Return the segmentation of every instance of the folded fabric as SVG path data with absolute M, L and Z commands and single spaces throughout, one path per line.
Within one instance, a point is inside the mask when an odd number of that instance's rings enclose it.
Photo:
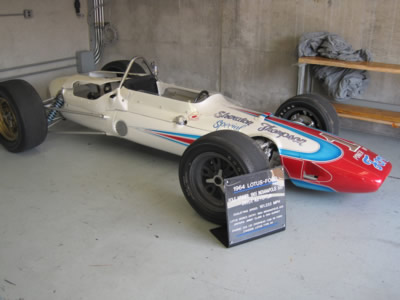
M 353 50 L 351 45 L 338 35 L 325 32 L 312 32 L 304 34 L 301 38 L 297 49 L 299 57 L 306 56 L 319 56 L 334 59 L 349 61 L 371 61 L 371 55 L 369 51 L 364 49 L 357 50 Z M 314 76 L 322 81 L 327 88 L 329 95 L 339 101 L 360 96 L 366 88 L 369 82 L 369 75 L 367 71 L 332 67 L 313 65 L 311 69 Z

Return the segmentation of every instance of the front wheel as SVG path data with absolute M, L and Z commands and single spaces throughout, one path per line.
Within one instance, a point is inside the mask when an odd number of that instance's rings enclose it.
M 268 169 L 268 160 L 258 144 L 252 139 L 246 135 L 237 131 L 223 130 L 210 133 L 202 137 L 189 146 L 184 153 L 180 162 L 179 174 L 181 187 L 186 198 L 190 204 L 201 216 L 210 221 L 219 224 L 226 224 L 226 216 L 225 195 L 223 181 L 228 178 Z
M 314 94 L 303 94 L 301 95 L 295 96 L 289 99 L 279 106 L 275 114 L 278 117 L 302 124 L 311 127 L 326 131 L 330 133 L 337 134 L 339 133 L 339 119 L 335 109 L 329 100 L 320 95 Z
M 11 152 L 21 152 L 32 148 L 42 143 L 47 135 L 48 125 L 42 101 L 34 88 L 27 82 L 23 80 L 11 80 L 0 82 L 0 141 L 7 150 Z

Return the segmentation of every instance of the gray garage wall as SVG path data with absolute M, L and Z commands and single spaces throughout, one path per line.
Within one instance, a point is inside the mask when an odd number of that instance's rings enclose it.
M 304 33 L 314 31 L 327 31 L 341 35 L 356 48 L 367 48 L 372 51 L 375 61 L 400 64 L 400 1 L 392 0 L 252 0 L 107 0 L 106 17 L 119 31 L 119 39 L 117 43 L 106 48 L 103 63 L 111 60 L 139 55 L 156 60 L 160 68 L 160 78 L 165 81 L 200 89 L 219 90 L 225 94 L 239 100 L 246 106 L 260 110 L 273 110 L 284 100 L 296 93 L 297 75 L 295 48 L 299 37 Z M 400 76 L 387 74 L 372 73 L 371 84 L 363 98 L 371 100 L 395 104 L 400 104 L 400 96 L 397 91 L 400 84 Z
M 119 32 L 119 41 L 105 48 L 102 64 L 111 60 L 140 55 L 156 60 L 160 68 L 160 76 L 162 80 L 194 88 L 219 91 L 238 100 L 244 105 L 254 109 L 274 111 L 279 104 L 296 93 L 297 73 L 295 49 L 299 37 L 305 32 L 325 30 L 339 34 L 351 43 L 355 49 L 363 47 L 371 50 L 376 61 L 400 64 L 400 0 L 296 0 L 105 0 L 106 21 L 110 21 Z M 26 8 L 33 9 L 34 18 L 12 17 L 0 17 L 0 35 L 3 41 L 0 50 L 0 79 L 43 70 L 63 67 L 75 64 L 74 59 L 41 66 L 5 72 L 1 71 L 12 67 L 74 56 L 76 51 L 89 49 L 89 31 L 86 17 L 80 18 L 75 15 L 73 1 L 55 0 L 20 0 L 14 1 L 0 0 L 0 14 L 19 12 Z M 363 98 L 384 103 L 400 105 L 400 96 L 398 92 L 400 76 L 380 73 L 371 73 L 371 84 Z M 34 85 L 43 97 L 47 97 L 47 87 L 50 80 L 57 76 L 76 73 L 75 66 L 39 75 L 22 77 Z M 87 0 L 81 0 L 83 14 L 87 15 Z
M 1 39 L 0 54 L 0 80 L 6 78 L 28 73 L 39 72 L 45 70 L 63 68 L 58 70 L 37 75 L 20 77 L 32 83 L 43 97 L 47 97 L 48 93 L 47 88 L 49 81 L 54 77 L 76 73 L 76 67 L 67 67 L 75 64 L 75 51 L 89 49 L 89 37 L 87 21 L 85 17 L 77 17 L 74 8 L 74 1 L 56 0 L 0 0 L 0 14 L 21 13 L 25 9 L 33 9 L 33 18 L 25 19 L 21 16 L 0 17 L 0 35 Z M 20 66 L 71 57 L 73 58 L 58 62 L 37 66 L 8 71 L 3 70 Z M 86 0 L 81 0 L 82 6 L 82 13 L 86 15 Z

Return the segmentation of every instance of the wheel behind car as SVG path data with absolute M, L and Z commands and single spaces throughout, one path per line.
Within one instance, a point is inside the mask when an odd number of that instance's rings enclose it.
M 46 116 L 42 101 L 34 88 L 27 82 L 23 80 L 10 80 L 8 81 L 0 82 L 0 141 L 7 150 L 11 152 L 21 152 L 35 147 L 42 143 L 46 137 L 48 128 Z
M 264 153 L 256 142 L 248 136 L 240 132 L 228 130 L 223 130 L 210 133 L 200 138 L 187 148 L 182 157 L 180 163 L 179 174 L 181 187 L 186 198 L 190 204 L 201 216 L 210 221 L 219 224 L 226 224 L 226 217 L 225 196 L 223 182 L 224 179 L 259 171 L 264 170 L 268 168 L 268 161 Z
M 311 127 L 326 131 L 335 134 L 339 134 L 339 119 L 335 109 L 328 99 L 320 95 L 314 94 L 304 94 L 296 96 L 289 99 L 279 106 L 275 114 L 278 117 L 302 124 Z
M 108 63 L 101 68 L 102 71 L 121 72 L 124 73 L 126 70 L 130 62 L 129 60 L 116 60 L 118 61 L 113 61 Z M 144 69 L 138 64 L 134 63 L 131 68 L 130 72 L 128 73 L 145 73 Z M 119 75 L 122 77 L 122 74 Z

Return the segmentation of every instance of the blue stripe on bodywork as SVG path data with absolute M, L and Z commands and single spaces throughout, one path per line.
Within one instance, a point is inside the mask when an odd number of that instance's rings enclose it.
M 307 182 L 300 180 L 295 179 L 291 179 L 292 183 L 297 186 L 303 188 L 315 190 L 327 192 L 337 192 L 331 188 L 324 186 L 319 185 Z
M 307 153 L 280 148 L 281 155 L 298 158 L 302 159 L 315 161 L 322 162 L 330 161 L 339 158 L 342 154 L 342 150 L 335 145 L 322 139 L 309 134 L 302 131 L 280 123 L 271 120 L 267 118 L 264 121 L 272 123 L 280 127 L 282 127 L 314 141 L 318 143 L 320 146 L 319 150 L 313 153 Z
M 190 146 L 188 145 L 190 144 L 186 143 L 179 141 L 163 136 L 159 135 L 155 133 L 151 133 L 151 131 L 149 134 L 159 137 L 172 142 L 185 146 Z
M 197 139 L 201 137 L 200 135 L 196 135 L 186 134 L 179 133 L 166 131 L 162 131 L 150 129 L 145 129 L 148 130 L 155 132 L 164 134 L 168 134 L 177 136 L 181 137 Z
M 172 138 L 161 135 L 161 134 L 165 134 L 172 135 L 178 137 L 187 138 L 195 140 L 202 136 L 196 135 L 184 134 L 180 133 L 165 131 L 155 130 L 149 129 L 145 129 L 146 132 L 150 134 L 164 139 L 187 147 L 191 144 L 182 141 L 176 140 Z

